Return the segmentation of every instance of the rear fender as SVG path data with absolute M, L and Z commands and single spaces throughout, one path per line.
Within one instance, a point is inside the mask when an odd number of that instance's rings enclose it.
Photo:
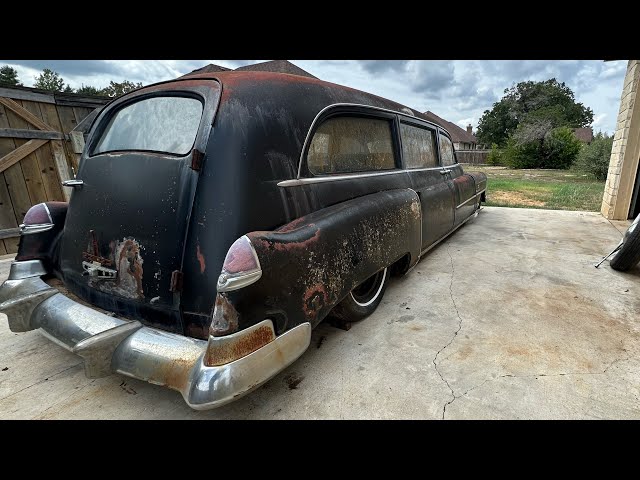
M 375 273 L 408 255 L 410 269 L 419 259 L 421 240 L 421 209 L 418 195 L 412 189 L 397 189 L 367 195 L 331 206 L 295 220 L 274 231 L 258 231 L 247 234 L 257 254 L 262 270 L 262 276 L 256 283 L 236 291 L 218 294 L 218 300 L 229 301 L 237 314 L 237 328 L 243 329 L 267 318 L 272 318 L 278 334 L 304 322 L 310 322 L 312 326 L 317 325 L 350 290 Z
M 58 257 L 59 245 L 59 241 L 63 230 L 67 212 L 68 203 L 64 202 L 47 202 L 42 204 L 38 204 L 31 207 L 25 216 L 24 221 L 24 225 L 28 227 L 32 223 L 39 224 L 52 223 L 53 227 L 47 230 L 36 233 L 28 233 L 27 227 L 21 235 L 15 261 L 37 260 L 41 260 L 46 270 L 50 272 L 59 268 L 59 261 Z

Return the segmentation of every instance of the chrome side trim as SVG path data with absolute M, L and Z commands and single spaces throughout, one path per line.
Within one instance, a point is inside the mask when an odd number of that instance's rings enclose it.
M 8 280 L 17 280 L 32 277 L 45 275 L 47 272 L 43 264 L 40 260 L 29 260 L 25 261 L 14 261 L 11 263 L 9 277 L 8 275 Z
M 290 187 L 303 185 L 329 182 L 334 181 L 347 180 L 357 178 L 362 178 L 380 176 L 406 173 L 408 170 L 397 169 L 385 171 L 336 175 L 300 178 L 296 179 L 285 180 L 278 183 L 277 186 L 282 187 Z
M 482 189 L 484 190 L 479 191 L 467 200 L 455 207 L 458 209 L 465 205 L 473 200 L 474 201 L 476 200 L 478 196 L 480 196 L 484 191 L 485 193 L 486 189 Z
M 7 314 L 11 331 L 26 331 L 40 328 L 42 334 L 64 348 L 85 359 L 85 374 L 90 377 L 104 376 L 114 372 L 166 386 L 180 392 L 188 405 L 195 409 L 213 408 L 227 403 L 251 391 L 267 381 L 296 360 L 309 346 L 311 339 L 311 325 L 307 322 L 294 327 L 255 351 L 239 359 L 220 366 L 208 367 L 202 362 L 208 342 L 142 326 L 138 321 L 129 321 L 109 316 L 74 301 L 48 285 L 37 276 L 5 281 L 0 288 L 0 311 Z M 35 271 L 35 267 L 15 267 L 11 269 L 18 274 L 21 270 Z M 225 342 L 222 337 L 216 337 L 209 342 Z
M 54 223 L 46 223 L 44 224 L 29 224 L 31 225 L 21 224 L 19 225 L 20 235 L 26 235 L 38 233 L 50 230 L 54 227 Z
M 243 272 L 234 276 L 225 272 L 221 273 L 218 279 L 217 286 L 217 292 L 226 292 L 239 289 L 254 283 L 260 279 L 262 274 L 262 269 L 258 269 L 248 272 Z

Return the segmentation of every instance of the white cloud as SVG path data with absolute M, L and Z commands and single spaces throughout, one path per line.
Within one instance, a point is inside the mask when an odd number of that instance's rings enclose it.
M 391 99 L 420 111 L 430 110 L 449 121 L 465 126 L 469 120 L 475 128 L 484 111 L 490 109 L 495 101 L 500 99 L 506 89 L 521 81 L 555 78 L 567 84 L 574 92 L 577 100 L 594 110 L 594 126 L 613 134 L 627 61 L 577 60 L 555 61 L 531 60 L 488 61 L 474 60 L 433 61 L 413 60 L 293 60 L 295 64 L 324 80 L 349 86 Z M 100 88 L 108 85 L 110 80 L 119 81 L 128 80 L 145 84 L 171 79 L 213 62 L 231 69 L 260 60 L 163 60 L 155 61 L 91 60 L 87 61 L 51 60 L 0 61 L 0 65 L 9 64 L 15 67 L 23 84 L 31 86 L 42 68 L 50 68 L 59 73 L 72 87 L 90 85 Z

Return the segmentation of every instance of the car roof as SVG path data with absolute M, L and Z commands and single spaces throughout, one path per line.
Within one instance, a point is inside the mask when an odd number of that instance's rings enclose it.
M 421 112 L 391 100 L 364 91 L 314 78 L 282 73 L 259 71 L 241 71 L 234 70 L 230 71 L 188 74 L 175 80 L 214 79 L 220 82 L 223 88 L 221 102 L 228 100 L 237 93 L 258 87 L 268 93 L 268 89 L 288 89 L 292 92 L 297 91 L 301 97 L 300 101 L 309 101 L 304 95 L 312 92 L 308 90 L 323 91 L 325 100 L 320 107 L 325 108 L 334 104 L 350 103 L 392 111 L 408 117 L 413 117 L 443 130 L 450 136 L 448 131 L 442 126 L 435 123 Z M 304 87 L 308 88 L 294 88 L 292 87 Z M 337 100 L 332 102 L 331 98 Z

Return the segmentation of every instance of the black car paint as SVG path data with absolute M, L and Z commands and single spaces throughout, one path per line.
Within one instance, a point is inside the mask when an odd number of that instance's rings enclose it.
M 85 179 L 85 185 L 74 192 L 63 232 L 61 263 L 63 280 L 72 292 L 96 305 L 160 328 L 206 339 L 216 299 L 216 284 L 228 247 L 238 238 L 247 233 L 259 254 L 265 280 L 224 296 L 225 304 L 236 312 L 240 329 L 273 315 L 279 333 L 309 319 L 315 326 L 346 293 L 369 275 L 408 254 L 412 265 L 418 260 L 420 247 L 425 249 L 450 231 L 476 209 L 475 201 L 456 209 L 483 179 L 463 174 L 461 166 L 447 167 L 451 172 L 443 176 L 441 168 L 404 171 L 397 125 L 400 117 L 443 132 L 417 112 L 391 101 L 352 89 L 309 78 L 263 72 L 230 72 L 195 75 L 141 89 L 109 104 L 93 124 L 87 151 L 82 158 L 78 178 Z M 109 153 L 93 157 L 87 154 L 114 110 L 140 96 L 182 91 L 194 93 L 198 82 L 217 82 L 221 89 L 220 97 L 201 90 L 199 94 L 206 98 L 205 113 L 213 122 L 202 121 L 195 147 L 205 154 L 199 172 L 191 169 L 191 157 L 170 158 L 147 152 Z M 303 160 L 306 142 L 324 116 L 341 113 L 379 115 L 393 119 L 397 170 L 381 175 L 355 175 L 339 180 L 279 187 L 284 180 L 313 177 Z M 144 266 L 142 298 L 130 299 L 93 289 L 81 275 L 82 252 L 87 248 L 89 229 L 97 230 L 101 255 L 110 256 L 110 241 L 134 237 L 144 249 Z M 361 255 L 366 238 L 352 234 L 364 212 L 388 216 L 393 203 L 408 196 L 415 197 L 413 225 L 405 223 L 398 227 L 408 238 L 383 234 L 380 247 L 390 256 Z M 330 237 L 334 243 L 321 280 L 310 285 L 303 264 L 312 249 L 303 249 L 297 257 L 287 257 L 287 248 L 278 248 L 306 230 L 314 232 L 319 218 L 323 218 L 320 238 Z M 336 264 L 341 235 L 352 239 L 347 250 L 359 267 L 346 269 Z M 326 295 L 308 290 L 311 286 L 325 282 L 340 269 L 340 283 Z M 140 181 L 136 193 L 108 189 L 127 178 Z M 183 280 L 181 291 L 171 292 L 168 272 L 178 269 Z M 175 216 L 159 207 L 155 210 L 149 200 L 163 201 L 174 200 Z M 170 192 L 163 176 L 175 178 L 179 185 Z M 142 193 L 145 180 L 161 181 Z M 158 231 L 161 226 L 168 227 L 169 237 Z M 329 253 L 320 241 L 314 248 Z M 159 280 L 152 265 L 159 263 Z

